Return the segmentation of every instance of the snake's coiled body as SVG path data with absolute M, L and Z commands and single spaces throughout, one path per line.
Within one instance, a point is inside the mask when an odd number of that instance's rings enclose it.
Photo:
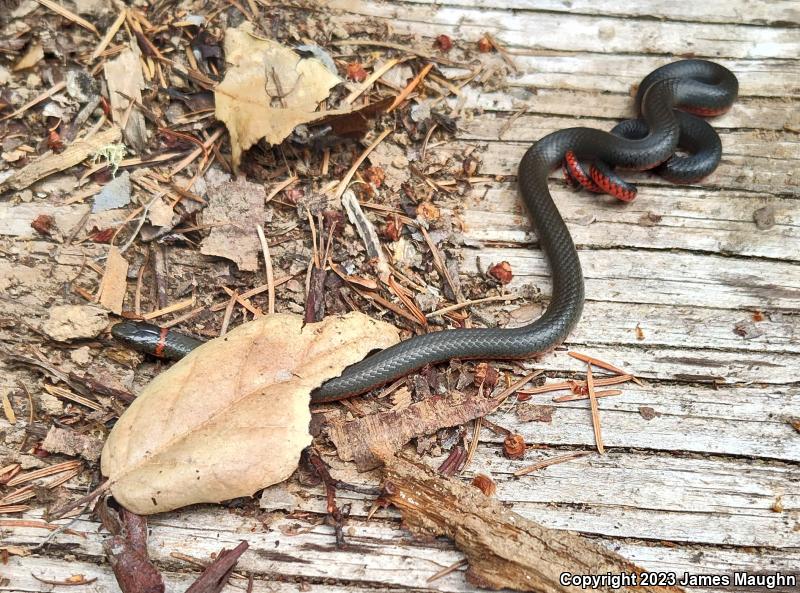
M 550 350 L 562 342 L 580 319 L 584 301 L 584 283 L 579 259 L 570 234 L 548 190 L 547 179 L 550 172 L 560 166 L 569 149 L 582 161 L 600 161 L 609 165 L 638 170 L 650 169 L 668 161 L 681 142 L 681 123 L 674 107 L 715 115 L 726 111 L 737 97 L 738 84 L 733 74 L 718 64 L 700 60 L 686 60 L 659 68 L 643 80 L 637 95 L 642 120 L 631 132 L 633 139 L 594 129 L 577 127 L 558 131 L 544 137 L 527 151 L 519 165 L 518 180 L 520 194 L 529 212 L 541 247 L 549 260 L 552 272 L 552 298 L 544 315 L 529 325 L 513 329 L 458 329 L 418 336 L 375 354 L 345 370 L 341 376 L 325 383 L 312 396 L 313 401 L 332 401 L 365 391 L 409 373 L 427 364 L 458 358 L 525 358 Z M 707 175 L 718 165 L 720 151 L 703 157 L 697 165 Z M 695 137 L 695 148 L 705 147 L 704 142 L 718 147 L 719 139 L 711 127 L 706 126 L 711 135 Z
M 580 263 L 572 238 L 548 190 L 547 176 L 563 163 L 568 151 L 577 163 L 586 163 L 598 183 L 594 188 L 631 200 L 631 187 L 615 175 L 613 167 L 637 170 L 660 168 L 656 171 L 673 181 L 695 181 L 715 170 L 721 155 L 720 141 L 713 128 L 701 119 L 674 109 L 704 115 L 717 115 L 726 111 L 737 97 L 738 83 L 733 74 L 718 64 L 701 60 L 683 60 L 657 69 L 642 81 L 636 99 L 641 119 L 625 121 L 610 133 L 590 128 L 577 127 L 554 132 L 541 139 L 526 152 L 519 166 L 518 178 L 519 192 L 528 210 L 541 247 L 549 260 L 552 273 L 552 298 L 543 316 L 527 326 L 513 329 L 460 329 L 443 331 L 415 337 L 372 355 L 345 370 L 340 377 L 329 380 L 311 394 L 314 402 L 336 401 L 370 390 L 429 364 L 456 358 L 516 359 L 530 357 L 552 349 L 564 340 L 580 319 L 584 301 L 584 284 Z M 689 156 L 674 156 L 678 147 L 689 152 Z

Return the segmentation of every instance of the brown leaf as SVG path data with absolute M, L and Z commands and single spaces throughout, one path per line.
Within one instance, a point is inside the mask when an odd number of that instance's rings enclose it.
M 268 215 L 265 207 L 266 191 L 263 185 L 249 182 L 243 176 L 231 181 L 226 175 L 212 170 L 207 173 L 205 178 L 208 186 L 208 204 L 203 213 L 203 223 L 211 226 L 211 231 L 201 244 L 201 253 L 227 258 L 235 262 L 241 271 L 257 271 L 259 266 L 260 245 L 256 231 L 256 225 L 263 224 Z
M 139 514 L 156 513 L 199 502 L 214 502 L 249 495 L 260 489 L 286 479 L 296 468 L 301 450 L 312 441 L 308 432 L 310 391 L 375 349 L 388 347 L 398 341 L 398 333 L 393 327 L 356 312 L 304 326 L 300 316 L 281 314 L 263 316 L 201 346 L 152 381 L 117 422 L 104 447 L 101 463 L 102 473 L 110 478 L 113 496 L 128 509 Z
M 359 470 L 364 471 L 380 466 L 383 459 L 388 458 L 414 437 L 433 433 L 440 428 L 461 425 L 477 417 L 486 415 L 497 407 L 500 401 L 479 396 L 469 397 L 452 395 L 447 397 L 430 397 L 403 409 L 374 414 L 350 422 L 334 421 L 330 428 L 330 437 L 336 447 L 339 458 L 346 461 L 354 460 Z
M 126 142 L 138 152 L 144 151 L 147 146 L 147 131 L 144 117 L 137 107 L 130 108 L 132 101 L 142 102 L 142 90 L 145 86 L 140 61 L 140 53 L 132 49 L 128 49 L 113 59 L 105 63 L 104 70 L 113 117 L 113 121 L 119 125 L 125 123 L 123 132 Z
M 112 245 L 109 250 L 104 274 L 100 286 L 100 304 L 114 313 L 121 314 L 124 299 L 127 287 L 127 273 L 129 265 L 127 261 L 122 255 L 118 247 Z
M 37 64 L 43 59 L 44 53 L 42 45 L 38 43 L 34 43 L 17 63 L 14 65 L 13 70 L 15 72 L 26 69 L 31 68 Z
M 226 30 L 225 39 L 225 56 L 230 65 L 223 80 L 215 89 L 216 117 L 225 123 L 230 135 L 234 168 L 238 169 L 242 153 L 262 138 L 271 144 L 278 144 L 288 136 L 296 126 L 316 120 L 331 113 L 317 111 L 318 104 L 327 98 L 331 89 L 341 81 L 338 76 L 332 73 L 316 58 L 302 58 L 291 49 L 273 41 L 256 37 L 252 32 L 252 25 L 246 21 L 239 28 Z
M 488 274 L 497 280 L 502 284 L 506 284 L 510 283 L 513 277 L 512 269 L 510 263 L 506 261 L 502 261 L 490 267 L 488 271 Z

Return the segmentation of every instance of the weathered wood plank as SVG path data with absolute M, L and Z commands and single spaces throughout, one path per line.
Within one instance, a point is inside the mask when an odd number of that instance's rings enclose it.
M 774 132 L 719 131 L 723 146 L 723 157 L 717 170 L 699 185 L 738 191 L 755 191 L 776 195 L 797 194 L 796 172 L 800 161 L 800 145 L 792 138 L 781 139 L 766 136 Z M 527 127 L 518 133 L 524 133 L 528 140 L 516 142 L 482 138 L 466 138 L 459 135 L 458 140 L 437 148 L 442 154 L 451 154 L 456 158 L 468 147 L 481 146 L 481 173 L 489 175 L 515 175 L 522 156 L 532 143 L 549 133 L 561 129 L 578 125 L 609 130 L 612 126 L 591 120 L 576 121 L 573 117 L 566 121 L 560 121 L 556 118 L 546 117 L 541 119 L 540 126 Z M 627 175 L 634 182 L 645 179 L 650 183 L 665 185 L 669 183 L 653 175 L 640 173 Z M 769 155 L 765 153 L 764 142 L 770 143 Z M 513 126 L 521 130 L 522 126 Z
M 611 122 L 590 117 L 583 117 L 578 120 L 572 117 L 557 117 L 528 114 L 517 117 L 512 125 L 508 126 L 508 118 L 492 114 L 471 118 L 463 122 L 459 129 L 458 137 L 462 140 L 479 140 L 496 143 L 502 131 L 502 141 L 506 143 L 521 142 L 532 143 L 545 134 L 573 126 L 591 127 L 608 130 L 617 122 L 633 114 L 630 113 L 606 112 L 606 116 L 611 118 Z M 723 155 L 756 156 L 763 154 L 764 142 L 769 141 L 771 156 L 794 161 L 800 160 L 800 149 L 798 145 L 796 133 L 747 129 L 722 129 L 718 130 L 723 144 Z
M 484 429 L 479 449 L 465 475 L 465 480 L 480 472 L 491 476 L 497 485 L 497 497 L 514 505 L 514 509 L 525 517 L 551 527 L 610 537 L 641 537 L 644 532 L 647 539 L 716 545 L 765 546 L 778 550 L 795 550 L 800 544 L 800 534 L 793 530 L 793 518 L 800 509 L 800 476 L 792 464 L 755 462 L 750 460 L 697 458 L 638 452 L 612 452 L 603 456 L 595 454 L 550 467 L 519 478 L 513 477 L 513 472 L 568 451 L 529 450 L 524 460 L 510 461 L 501 455 L 501 439 Z M 537 439 L 540 423 L 531 423 L 524 433 L 513 414 L 493 414 L 491 420 L 520 432 L 534 445 L 546 444 L 546 439 Z M 298 496 L 298 509 L 306 512 L 325 513 L 326 498 L 321 488 Z M 337 478 L 348 482 L 368 485 L 376 483 L 377 477 L 358 474 L 348 465 L 331 459 Z M 369 497 L 341 492 L 340 497 L 353 503 L 353 516 L 366 517 L 371 503 Z M 592 432 L 588 409 L 584 409 L 583 424 Z M 605 426 L 606 414 L 603 410 L 604 436 L 615 429 Z M 553 424 L 561 428 L 558 411 L 553 417 Z M 783 512 L 772 509 L 779 497 Z M 434 466 L 445 460 L 443 456 L 429 461 Z M 702 527 L 714 515 L 714 526 Z
M 778 354 L 754 352 L 735 353 L 707 349 L 691 344 L 684 348 L 671 348 L 657 347 L 649 350 L 636 345 L 581 344 L 569 338 L 566 343 L 572 349 L 585 351 L 589 346 L 594 356 L 606 360 L 622 360 L 641 377 L 673 381 L 707 381 L 712 377 L 719 381 L 731 384 L 740 383 L 789 384 L 797 381 L 796 362 L 798 357 L 794 354 Z M 571 361 L 548 355 L 535 367 L 560 372 L 579 369 L 573 367 Z
M 488 125 L 502 132 L 502 139 L 509 139 L 513 134 L 509 133 L 513 128 L 501 129 L 510 119 L 524 109 L 526 113 L 549 117 L 572 118 L 571 126 L 587 125 L 583 120 L 587 118 L 598 119 L 600 128 L 608 130 L 621 120 L 635 116 L 634 99 L 628 94 L 618 94 L 606 92 L 601 89 L 588 91 L 513 87 L 500 92 L 484 92 L 472 87 L 467 87 L 456 97 L 450 97 L 446 102 L 452 109 L 478 110 L 487 114 L 495 114 L 501 123 Z M 769 98 L 738 99 L 735 108 L 724 115 L 709 120 L 716 129 L 755 129 L 781 131 L 785 130 L 794 131 L 800 129 L 800 115 L 797 111 L 798 101 L 781 97 Z M 521 124 L 518 116 L 514 122 L 514 129 Z M 463 126 L 468 119 L 464 118 L 458 121 Z M 480 120 L 489 115 L 476 116 Z
M 197 508 L 189 512 L 159 516 L 151 520 L 150 551 L 157 564 L 174 569 L 167 573 L 168 581 L 186 582 L 173 571 L 179 567 L 169 553 L 177 552 L 205 559 L 222 547 L 231 547 L 245 537 L 252 546 L 242 557 L 237 570 L 276 580 L 313 579 L 337 579 L 342 590 L 379 584 L 382 590 L 413 589 L 459 592 L 478 590 L 464 583 L 463 573 L 457 572 L 430 584 L 425 581 L 433 573 L 460 560 L 462 556 L 446 541 L 414 541 L 407 532 L 398 530 L 396 521 L 376 520 L 368 523 L 358 519 L 350 519 L 346 532 L 351 545 L 345 550 L 336 550 L 331 527 L 320 525 L 311 525 L 295 519 L 280 519 L 271 522 L 267 530 L 259 520 L 234 515 L 222 509 Z M 110 577 L 110 569 L 102 560 L 101 542 L 104 535 L 97 532 L 97 523 L 81 520 L 71 528 L 85 533 L 85 537 L 58 534 L 55 539 L 56 545 L 69 547 L 72 553 L 84 559 L 96 558 L 96 569 L 84 564 L 34 558 L 16 559 L 3 573 L 12 579 L 11 590 L 42 591 L 44 585 L 29 581 L 31 569 L 63 572 L 35 573 L 39 576 L 67 578 L 78 568 L 87 576 Z M 744 567 L 764 567 L 760 562 L 769 561 L 779 567 L 786 566 L 800 558 L 796 549 L 765 550 L 759 556 L 748 550 L 695 546 L 693 571 L 723 570 L 732 564 Z M 688 561 L 687 549 L 680 551 L 662 546 L 647 547 L 639 543 L 598 540 L 627 556 L 628 550 L 645 560 L 644 566 L 654 570 Z M 10 545 L 28 545 L 40 542 L 48 534 L 43 530 L 14 528 L 3 541 Z
M 780 198 L 752 193 L 714 192 L 704 188 L 665 186 L 642 186 L 639 198 L 632 203 L 623 203 L 613 198 L 568 190 L 563 183 L 552 182 L 549 188 L 562 215 L 569 225 L 574 241 L 585 248 L 610 248 L 677 249 L 795 261 L 800 259 L 800 211 L 795 198 Z M 497 184 L 487 190 L 479 188 L 468 194 L 459 213 L 452 213 L 463 222 L 465 234 L 472 239 L 490 243 L 532 243 L 536 239 L 514 184 Z M 755 211 L 769 207 L 775 215 L 775 227 L 759 230 L 754 221 Z
M 503 9 L 515 14 L 524 13 L 555 12 L 571 16 L 576 14 L 589 15 L 629 17 L 633 16 L 662 21 L 694 21 L 702 23 L 724 23 L 781 26 L 795 26 L 800 20 L 800 13 L 795 2 L 788 1 L 766 2 L 749 2 L 745 0 L 714 0 L 702 3 L 688 2 L 672 2 L 668 0 L 645 0 L 630 4 L 623 4 L 609 0 L 572 0 L 568 3 L 558 0 L 537 0 L 534 4 L 528 0 L 509 0 L 503 4 Z M 476 12 L 487 9 L 497 9 L 498 4 L 492 0 L 449 0 L 446 5 Z M 404 0 L 407 4 L 438 5 L 443 4 L 438 0 Z
M 619 18 L 570 14 L 568 24 L 562 15 L 545 12 L 537 13 L 513 13 L 505 9 L 481 10 L 449 6 L 420 6 L 401 3 L 383 4 L 367 0 L 334 0 L 330 6 L 349 11 L 348 19 L 355 13 L 366 17 L 387 19 L 396 33 L 417 35 L 433 38 L 443 33 L 457 39 L 476 40 L 486 31 L 494 32 L 505 46 L 573 52 L 581 51 L 616 54 L 669 54 L 678 56 L 748 58 L 795 58 L 800 52 L 800 41 L 794 28 L 773 26 L 768 28 L 723 24 L 661 21 L 631 17 Z
M 800 304 L 800 283 L 796 263 L 760 260 L 756 266 L 749 259 L 680 252 L 670 252 L 617 249 L 579 250 L 586 283 L 586 293 L 592 300 L 740 309 L 794 311 Z M 484 247 L 478 251 L 464 250 L 461 271 L 469 275 L 475 274 L 500 261 L 510 261 L 514 275 L 509 287 L 514 290 L 530 282 L 549 296 L 551 290 L 550 273 L 543 253 L 539 250 L 510 247 Z
M 613 545 L 615 550 L 639 564 L 651 570 L 674 571 L 681 575 L 685 572 L 696 574 L 700 571 L 716 574 L 728 573 L 734 570 L 754 572 L 766 568 L 787 574 L 795 569 L 800 558 L 796 552 L 767 551 L 759 555 L 737 549 L 699 546 L 675 548 L 626 542 Z M 119 589 L 109 567 L 105 563 L 70 560 L 35 556 L 26 558 L 12 557 L 2 573 L 11 581 L 7 586 L 0 586 L 0 591 L 35 593 L 52 590 L 30 574 L 55 580 L 67 578 L 74 574 L 83 574 L 87 579 L 98 578 L 88 590 L 119 593 Z M 253 589 L 254 593 L 297 593 L 299 588 L 309 593 L 357 593 L 365 590 L 362 584 L 333 583 L 329 581 L 318 584 L 301 578 L 302 585 L 293 581 L 282 582 L 278 573 L 261 569 L 258 561 L 254 571 L 255 580 Z M 177 572 L 183 567 L 169 562 L 171 570 L 164 571 L 165 582 L 168 591 L 185 591 L 198 573 Z M 458 588 L 451 584 L 442 585 L 442 580 L 438 580 L 424 588 L 413 590 L 450 591 L 479 591 L 464 584 Z M 223 593 L 241 592 L 244 581 L 234 581 L 235 585 L 229 585 L 223 589 Z M 387 585 L 381 587 L 381 591 L 394 592 L 409 591 L 408 587 L 392 587 Z M 445 555 L 434 550 L 431 554 L 434 561 L 446 561 Z M 463 584 L 463 568 L 448 578 L 452 581 L 460 579 Z M 411 571 L 416 567 L 409 563 L 400 570 Z M 692 590 L 698 593 L 707 593 L 710 589 L 698 588 Z M 259 552 L 254 550 L 245 553 L 245 559 Z M 456 560 L 460 559 L 459 555 L 453 554 Z
M 643 348 L 679 348 L 693 346 L 703 349 L 726 350 L 734 357 L 750 353 L 800 353 L 800 321 L 794 316 L 774 315 L 774 320 L 753 321 L 752 314 L 746 311 L 629 303 L 616 303 L 588 300 L 581 321 L 571 335 L 571 342 L 589 346 L 614 344 L 636 346 Z M 542 306 L 531 305 L 513 313 L 513 322 L 531 321 L 538 316 Z
M 707 386 L 694 386 L 662 384 L 643 388 L 626 385 L 621 396 L 602 398 L 599 402 L 606 447 L 619 447 L 763 457 L 793 461 L 800 461 L 800 443 L 788 419 L 800 413 L 800 389 L 794 386 L 766 386 L 758 388 L 729 387 L 715 390 Z M 593 446 L 594 439 L 587 401 L 552 403 L 552 396 L 539 395 L 532 402 L 557 406 L 552 423 L 520 423 L 512 410 L 494 416 L 500 424 L 513 426 L 525 437 L 527 442 L 571 446 Z M 641 416 L 640 407 L 649 407 L 659 414 L 650 421 Z M 487 434 L 486 440 L 497 440 Z
M 69 232 L 89 210 L 89 206 L 81 204 L 65 205 L 60 206 L 52 203 L 37 202 L 13 204 L 7 203 L 0 203 L 0 235 L 16 236 L 20 239 L 31 239 L 40 238 L 39 234 L 34 230 L 31 224 L 38 216 L 45 214 L 54 217 L 54 231 Z
M 515 52 L 514 60 L 519 70 L 508 74 L 508 82 L 511 87 L 506 99 L 514 99 L 522 88 L 547 89 L 554 92 L 572 91 L 610 93 L 620 96 L 630 95 L 644 77 L 656 68 L 678 58 L 659 55 L 620 55 L 577 52 L 573 53 L 552 53 L 522 49 Z M 800 69 L 797 61 L 752 58 L 742 59 L 713 58 L 735 73 L 739 82 L 739 98 L 747 102 L 751 99 L 770 97 L 786 99 L 797 99 L 799 91 L 797 81 Z M 477 92 L 481 89 L 465 87 L 462 92 Z M 493 96 L 502 97 L 503 93 L 498 92 Z
M 0 591 L 11 591 L 15 593 L 33 593 L 58 590 L 37 580 L 33 575 L 50 580 L 64 580 L 73 575 L 82 574 L 86 580 L 97 579 L 93 583 L 85 587 L 73 587 L 73 589 L 102 593 L 120 593 L 119 587 L 110 568 L 101 557 L 95 562 L 81 561 L 39 556 L 22 558 L 12 557 L 3 568 L 3 575 L 11 581 L 7 586 L 0 585 Z M 321 583 L 314 583 L 304 579 L 299 583 L 290 580 L 283 582 L 277 579 L 278 576 L 270 571 L 260 571 L 254 575 L 253 593 L 297 593 L 301 591 L 308 593 L 355 593 L 365 591 L 361 584 L 332 583 L 329 581 Z M 162 570 L 166 591 L 175 593 L 187 590 L 200 573 L 196 567 L 185 564 L 178 565 L 173 559 L 168 570 Z M 234 578 L 230 583 L 222 589 L 222 593 L 240 593 L 247 588 L 247 580 Z M 388 592 L 409 590 L 404 587 L 387 587 L 381 589 Z M 183 568 L 194 572 L 179 572 Z M 456 575 L 464 580 L 460 570 Z M 470 590 L 465 587 L 459 591 Z

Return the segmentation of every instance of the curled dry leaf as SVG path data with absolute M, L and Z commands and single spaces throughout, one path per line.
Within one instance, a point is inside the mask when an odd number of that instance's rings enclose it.
M 307 429 L 310 421 L 309 398 L 310 391 L 375 349 L 384 349 L 398 341 L 397 329 L 357 312 L 339 317 L 330 317 L 319 323 L 303 325 L 302 317 L 285 314 L 263 316 L 203 345 L 153 380 L 122 416 L 107 439 L 102 455 L 101 470 L 110 479 L 113 496 L 126 508 L 138 514 L 152 514 L 199 502 L 215 502 L 251 494 L 262 488 L 286 479 L 296 468 L 301 450 L 312 441 Z
M 234 168 L 238 168 L 242 152 L 264 137 L 269 144 L 278 144 L 291 133 L 296 126 L 332 114 L 317 111 L 318 103 L 328 97 L 331 88 L 342 81 L 315 58 L 303 58 L 291 49 L 273 41 L 256 37 L 249 22 L 245 22 L 239 28 L 227 30 L 225 36 L 225 56 L 230 65 L 224 79 L 215 89 L 216 118 L 225 123 L 230 135 Z

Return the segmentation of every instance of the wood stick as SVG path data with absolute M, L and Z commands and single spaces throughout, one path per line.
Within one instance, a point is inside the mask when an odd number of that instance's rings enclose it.
M 419 536 L 448 536 L 466 554 L 469 564 L 467 579 L 483 588 L 496 589 L 507 588 L 524 591 L 538 591 L 542 593 L 571 593 L 576 588 L 560 584 L 561 575 L 568 572 L 573 574 L 640 573 L 644 570 L 609 549 L 575 533 L 544 527 L 511 511 L 501 502 L 487 497 L 479 490 L 456 479 L 438 475 L 423 463 L 405 454 L 386 461 L 383 498 L 400 510 L 405 525 Z M 627 586 L 623 585 L 614 593 L 680 593 L 682 588 L 670 586 Z
M 581 381 L 564 381 L 557 383 L 547 384 L 530 389 L 520 390 L 520 394 L 532 395 L 561 390 L 566 389 L 573 389 L 577 386 L 585 386 L 585 382 Z M 633 379 L 633 375 L 621 375 L 614 377 L 605 377 L 594 380 L 595 386 L 607 386 L 626 382 Z
M 389 134 L 393 132 L 392 128 L 387 128 L 378 136 L 374 142 L 367 147 L 353 164 L 339 184 L 334 195 L 335 199 L 340 200 L 349 183 L 356 171 L 367 157 Z
M 433 67 L 433 63 L 428 63 L 417 75 L 403 90 L 395 99 L 391 106 L 387 109 L 387 113 L 391 112 L 401 104 L 421 82 Z
M 268 288 L 268 314 L 275 314 L 275 283 L 273 267 L 268 244 L 266 240 L 262 226 L 259 224 L 257 227 L 257 231 L 265 263 L 266 274 L 266 281 Z
M 550 466 L 553 465 L 558 464 L 588 455 L 590 453 L 583 451 L 579 451 L 546 459 L 525 468 L 515 471 L 513 475 L 519 477 Z
M 107 31 L 89 58 L 88 63 L 91 63 L 99 57 L 104 52 L 108 45 L 116 34 L 126 18 L 127 12 L 127 8 L 122 8 L 117 18 Z
M 161 316 L 181 310 L 190 307 L 194 305 L 194 299 L 190 297 L 188 298 L 177 302 L 167 306 L 142 315 L 142 320 L 151 320 Z
M 37 0 L 39 3 L 67 19 L 72 21 L 100 37 L 100 33 L 93 24 L 62 6 L 51 0 Z
M 408 58 L 401 59 L 393 58 L 388 61 L 379 68 L 373 71 L 373 73 L 368 77 L 345 98 L 343 103 L 351 104 L 362 94 L 374 84 L 381 77 L 395 66 L 407 60 Z
M 590 364 L 587 368 L 587 383 L 588 395 L 590 403 L 593 428 L 597 447 L 599 453 L 603 455 L 605 451 L 602 438 L 599 414 L 599 409 L 596 395 L 594 389 L 594 383 Z

